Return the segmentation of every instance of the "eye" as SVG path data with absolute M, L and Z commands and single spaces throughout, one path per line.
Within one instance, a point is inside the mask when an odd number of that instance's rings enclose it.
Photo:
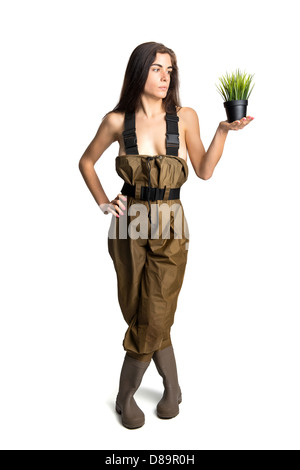
M 153 68 L 155 69 L 152 69 L 152 71 L 158 71 L 161 69 L 157 68 Z M 172 70 L 170 71 L 169 69 L 168 72 L 170 74 L 174 71 Z

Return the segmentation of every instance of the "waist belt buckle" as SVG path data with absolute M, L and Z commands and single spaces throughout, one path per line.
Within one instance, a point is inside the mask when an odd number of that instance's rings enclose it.
M 150 195 L 149 199 L 152 201 L 156 201 L 156 200 L 160 199 L 160 197 L 161 189 L 157 187 L 150 187 L 152 188 L 148 188 L 148 192 L 150 189 Z

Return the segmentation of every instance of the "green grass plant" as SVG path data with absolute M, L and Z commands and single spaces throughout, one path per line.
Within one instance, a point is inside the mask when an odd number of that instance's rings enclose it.
M 218 78 L 220 82 L 219 86 L 216 84 L 218 91 L 224 100 L 224 101 L 241 100 L 248 100 L 248 99 L 254 87 L 254 83 L 250 90 L 250 86 L 253 79 L 254 74 L 252 75 L 244 73 L 242 73 L 238 68 L 235 73 L 228 74 L 228 72 L 224 75 Z

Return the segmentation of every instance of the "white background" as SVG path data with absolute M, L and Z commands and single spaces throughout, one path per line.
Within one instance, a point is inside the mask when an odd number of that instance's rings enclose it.
M 299 118 L 298 1 L 206 2 L 184 1 L 26 1 L 1 2 L 0 26 L 1 42 L 1 216 L 0 447 L 8 449 L 300 449 L 299 318 Z M 189 257 L 172 333 L 183 397 L 179 416 L 172 420 L 158 420 L 154 410 L 163 392 L 162 381 L 152 363 L 135 398 L 147 417 L 145 426 L 133 432 L 123 427 L 113 407 L 124 355 L 122 340 L 127 327 L 118 304 L 116 275 L 107 248 L 107 233 L 112 216 L 101 213 L 78 170 L 78 161 L 95 134 L 103 116 L 117 104 L 129 55 L 138 44 L 149 41 L 161 42 L 175 51 L 179 66 L 181 103 L 198 112 L 202 140 L 207 151 L 219 122 L 226 119 L 223 101 L 215 87 L 218 77 L 239 67 L 255 77 L 247 113 L 256 118 L 243 130 L 229 132 L 222 157 L 208 181 L 197 178 L 189 161 L 189 179 L 182 188 L 181 198 L 190 230 Z M 110 200 L 120 191 L 123 182 L 115 172 L 116 142 L 98 160 L 95 169 Z

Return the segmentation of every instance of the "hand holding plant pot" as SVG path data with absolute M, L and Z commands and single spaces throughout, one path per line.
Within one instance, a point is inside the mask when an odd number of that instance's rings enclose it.
M 246 76 L 246 73 L 242 74 L 238 68 L 235 74 L 233 72 L 230 76 L 227 72 L 226 75 L 219 78 L 221 83 L 219 87 L 216 85 L 219 92 L 225 101 L 224 104 L 227 116 L 227 121 L 222 121 L 220 124 L 220 128 L 224 130 L 238 130 L 245 127 L 254 117 L 246 116 L 248 100 L 254 86 L 250 89 L 251 82 L 253 78 L 253 75 Z

